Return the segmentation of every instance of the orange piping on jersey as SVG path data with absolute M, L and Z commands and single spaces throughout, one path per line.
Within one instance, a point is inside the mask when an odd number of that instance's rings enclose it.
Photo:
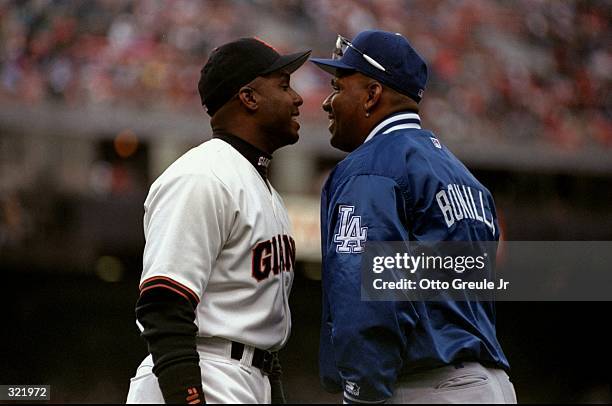
M 159 287 L 168 289 L 180 295 L 185 298 L 185 299 L 191 303 L 191 300 L 183 293 L 176 289 L 166 285 L 160 284 L 155 285 L 149 286 L 144 289 L 141 290 L 141 294 L 151 289 Z
M 190 289 L 184 285 L 170 278 L 162 276 L 156 276 L 149 278 L 142 282 L 139 288 L 140 289 L 142 290 L 142 287 L 147 283 L 156 280 L 160 280 L 158 279 L 164 280 L 176 285 L 181 288 L 186 290 L 189 294 L 191 294 L 196 301 L 197 302 L 199 302 L 199 299 L 197 295 Z

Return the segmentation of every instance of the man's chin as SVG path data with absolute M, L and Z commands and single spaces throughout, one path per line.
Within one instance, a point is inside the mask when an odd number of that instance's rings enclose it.
M 297 143 L 299 139 L 299 133 L 300 132 L 296 131 L 290 134 L 288 138 L 289 144 L 289 145 Z
M 342 142 L 341 143 L 341 138 L 336 135 L 337 134 L 332 133 L 332 136 L 330 140 L 330 145 L 335 148 L 344 152 L 350 152 L 355 149 L 351 147 Z
M 298 142 L 299 138 L 299 135 L 297 131 L 293 132 L 292 132 L 285 134 L 286 135 L 282 138 L 283 144 L 283 146 L 292 145 Z

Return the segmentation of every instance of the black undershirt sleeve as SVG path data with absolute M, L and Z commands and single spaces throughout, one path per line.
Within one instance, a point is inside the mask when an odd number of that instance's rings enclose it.
M 142 335 L 146 342 L 154 363 L 153 372 L 158 378 L 159 385 L 166 403 L 179 404 L 192 404 L 205 403 L 204 395 L 202 390 L 201 373 L 199 365 L 199 357 L 196 347 L 197 327 L 194 322 L 195 318 L 195 303 L 187 299 L 184 295 L 166 287 L 151 287 L 142 291 L 136 306 L 136 313 L 137 319 L 144 328 Z

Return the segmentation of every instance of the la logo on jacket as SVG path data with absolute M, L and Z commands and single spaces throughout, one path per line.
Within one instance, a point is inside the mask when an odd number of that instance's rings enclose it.
M 361 227 L 361 216 L 352 215 L 355 209 L 355 206 L 343 205 L 339 206 L 339 232 L 334 235 L 334 241 L 336 244 L 336 252 L 341 253 L 361 253 L 364 249 L 362 244 L 367 240 L 367 227 Z

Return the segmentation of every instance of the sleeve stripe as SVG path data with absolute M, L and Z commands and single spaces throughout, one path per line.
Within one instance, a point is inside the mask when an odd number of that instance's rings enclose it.
M 193 301 L 188 298 L 185 294 L 174 288 L 163 284 L 159 284 L 155 285 L 152 285 L 145 288 L 141 290 L 141 294 L 149 290 L 156 288 L 164 288 L 172 291 L 178 294 L 190 302 L 190 304 L 194 305 Z
M 161 276 L 156 276 L 158 277 L 153 277 L 146 280 L 140 285 L 140 294 L 154 287 L 164 287 L 169 289 L 179 294 L 189 301 L 195 307 L 199 303 L 199 299 L 197 295 L 190 289 L 183 285 L 169 278 Z
M 149 278 L 142 282 L 140 286 L 140 290 L 146 284 L 147 284 L 153 281 L 160 280 L 166 281 L 184 290 L 189 294 L 199 301 L 198 297 L 191 289 L 184 285 L 168 277 L 160 276 L 156 276 Z

